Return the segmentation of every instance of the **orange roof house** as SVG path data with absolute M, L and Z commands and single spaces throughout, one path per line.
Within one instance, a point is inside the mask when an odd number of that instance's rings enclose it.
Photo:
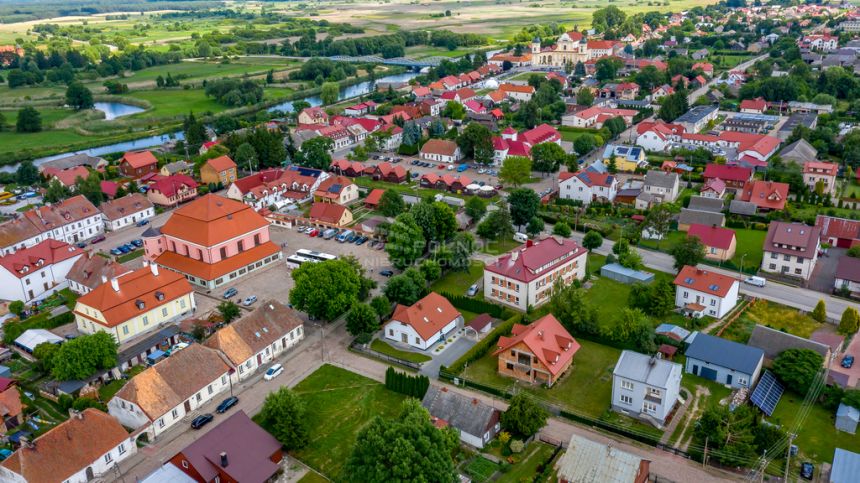
M 125 176 L 136 178 L 142 177 L 150 173 L 155 173 L 158 169 L 157 165 L 158 161 L 150 151 L 138 151 L 134 152 L 126 152 L 118 161 L 120 172 Z
M 498 348 L 494 354 L 498 356 L 498 369 L 500 374 L 512 377 L 525 382 L 546 384 L 550 386 L 556 382 L 570 366 L 576 352 L 580 349 L 580 345 L 564 328 L 551 313 L 528 325 L 517 324 L 513 326 L 511 337 L 501 336 L 497 342 Z
M 760 180 L 756 180 L 751 183 L 747 183 L 739 197 L 740 201 L 745 201 L 756 205 L 759 211 L 765 211 L 780 210 L 784 209 L 788 197 L 790 185 L 784 183 Z
M 2 420 L 2 424 L 0 424 L 0 434 L 4 434 L 8 431 L 18 426 L 23 423 L 23 407 L 20 399 L 20 395 L 15 380 L 0 377 L 0 420 Z
M 370 209 L 374 209 L 378 206 L 382 196 L 384 194 L 385 190 L 377 188 L 372 190 L 365 199 L 365 206 Z
M 224 155 L 206 161 L 200 168 L 200 178 L 202 182 L 207 184 L 212 183 L 216 184 L 220 183 L 225 186 L 237 180 L 237 164 L 228 156 Z
M 353 202 L 359 198 L 358 187 L 348 177 L 337 175 L 326 178 L 318 187 L 314 194 L 314 200 L 318 202 L 333 203 L 345 205 Z
M 423 350 L 430 349 L 437 341 L 444 340 L 445 336 L 463 324 L 462 314 L 444 297 L 435 292 L 431 292 L 411 306 L 406 306 L 398 304 L 391 319 L 383 328 L 385 338 Z
M 320 222 L 324 224 L 342 227 L 347 225 L 353 221 L 352 213 L 344 206 L 332 203 L 316 202 L 312 205 L 309 215 L 311 222 Z

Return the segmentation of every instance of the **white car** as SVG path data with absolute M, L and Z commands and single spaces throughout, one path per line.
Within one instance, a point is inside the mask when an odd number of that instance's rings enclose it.
M 269 368 L 266 372 L 264 376 L 264 380 L 269 381 L 273 379 L 279 375 L 283 372 L 283 366 L 280 364 L 275 364 Z
M 251 295 L 253 296 L 246 297 L 243 302 L 244 307 L 245 306 L 249 306 L 256 302 L 257 301 L 257 297 L 255 295 Z
M 478 285 L 476 284 L 472 284 L 467 291 L 467 296 L 472 297 L 476 295 L 478 291 Z
M 747 284 L 759 287 L 764 287 L 766 284 L 766 279 L 761 277 L 755 276 L 751 276 L 746 279 L 743 281 Z

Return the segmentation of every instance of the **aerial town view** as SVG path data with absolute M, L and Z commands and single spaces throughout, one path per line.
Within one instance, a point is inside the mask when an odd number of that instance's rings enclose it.
M 825 0 L 270 0 L 0 0 L 0 483 L 431 483 L 860 482 L 860 95 L 860 2 Z

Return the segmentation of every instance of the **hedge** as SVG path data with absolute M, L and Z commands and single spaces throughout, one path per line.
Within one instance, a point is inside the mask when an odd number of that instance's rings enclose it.
M 518 314 L 506 320 L 453 363 L 453 365 L 447 368 L 443 366 L 440 371 L 445 371 L 457 374 L 463 371 L 466 365 L 481 358 L 496 346 L 497 341 L 501 336 L 510 334 L 512 327 L 517 323 L 522 322 L 523 314 Z
M 512 316 L 511 312 L 500 306 L 482 300 L 469 297 L 462 295 L 455 295 L 445 292 L 441 292 L 441 295 L 447 299 L 457 308 L 478 314 L 486 313 L 495 318 L 504 320 Z
M 67 312 L 52 318 L 41 318 L 37 316 L 30 320 L 26 320 L 22 322 L 13 322 L 9 323 L 4 326 L 4 334 L 3 339 L 6 344 L 10 344 L 28 329 L 52 329 L 70 323 L 74 321 L 74 314 L 71 312 Z
M 429 377 L 421 375 L 410 375 L 400 372 L 389 366 L 385 375 L 385 387 L 393 391 L 412 397 L 423 399 L 429 387 Z

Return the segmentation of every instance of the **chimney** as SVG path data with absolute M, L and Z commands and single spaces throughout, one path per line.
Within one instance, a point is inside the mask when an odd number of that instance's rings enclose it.
M 220 463 L 222 468 L 226 468 L 229 465 L 228 460 L 227 453 L 225 452 L 221 452 L 220 455 Z
M 106 275 L 102 275 L 101 277 L 102 283 L 107 283 L 108 281 L 108 277 Z
M 141 263 L 143 263 L 143 267 L 145 267 L 149 266 L 149 262 L 148 260 L 144 258 L 143 262 Z
M 532 247 L 533 245 L 533 240 L 529 239 L 526 242 L 526 247 Z
M 153 275 L 156 276 L 160 275 L 159 274 L 159 270 L 157 264 L 153 263 L 152 262 L 149 266 Z
M 119 290 L 119 285 L 118 280 L 116 277 L 112 277 L 110 281 L 112 287 L 115 292 L 118 292 Z

